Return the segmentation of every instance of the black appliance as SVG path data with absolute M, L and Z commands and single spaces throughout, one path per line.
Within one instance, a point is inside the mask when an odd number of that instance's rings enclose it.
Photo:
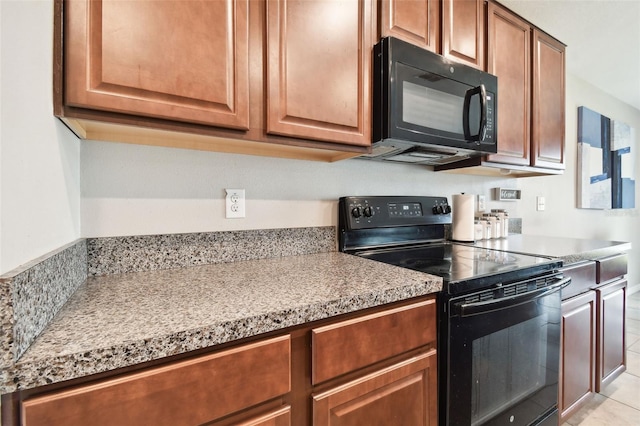
M 557 402 L 560 347 L 561 291 L 571 281 L 559 272 L 562 262 L 554 259 L 475 247 L 471 244 L 452 243 L 445 240 L 445 226 L 451 223 L 451 208 L 445 197 L 420 197 L 377 196 L 373 197 L 344 197 L 339 200 L 339 249 L 344 252 L 374 260 L 441 276 L 445 285 L 438 296 L 439 312 L 438 324 L 439 415 L 440 425 L 558 425 Z
M 433 165 L 448 163 L 487 153 L 497 153 L 497 77 L 482 71 L 454 62 L 434 53 L 392 37 L 382 39 L 374 48 L 374 71 L 373 152 L 362 158 Z

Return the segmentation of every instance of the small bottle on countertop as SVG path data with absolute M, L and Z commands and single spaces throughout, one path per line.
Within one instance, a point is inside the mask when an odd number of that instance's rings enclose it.
M 502 220 L 502 237 L 504 238 L 508 237 L 509 233 L 509 216 L 507 211 L 503 209 L 492 209 L 491 212 L 500 216 Z
M 501 225 L 498 220 L 498 218 L 490 213 L 486 213 L 484 214 L 483 215 L 483 219 L 489 222 L 491 227 L 491 237 L 488 237 L 493 239 L 497 238 L 500 238 L 501 234 L 501 227 L 499 228 Z
M 488 218 L 484 216 L 484 214 L 477 217 L 476 218 L 476 223 L 479 223 L 481 227 L 482 233 L 481 241 L 482 240 L 488 240 L 492 238 L 492 225 Z
M 474 225 L 475 241 L 479 241 L 484 239 L 484 232 L 485 234 L 484 227 L 484 222 L 480 220 L 475 220 Z

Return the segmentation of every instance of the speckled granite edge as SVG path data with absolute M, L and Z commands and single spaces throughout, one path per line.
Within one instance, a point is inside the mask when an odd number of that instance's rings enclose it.
M 562 260 L 564 265 L 569 265 L 585 261 L 602 259 L 603 258 L 609 256 L 620 254 L 631 250 L 631 243 L 626 243 L 613 247 L 603 248 L 595 250 L 587 251 L 581 253 L 562 256 L 557 257 Z
M 10 283 L 1 278 L 0 279 L 0 375 L 2 374 L 1 369 L 13 364 L 13 328 L 14 324 L 12 295 Z
M 213 324 L 209 326 L 109 347 L 88 350 L 83 352 L 18 363 L 0 373 L 0 393 L 8 393 L 95 374 L 163 358 L 236 340 L 332 317 L 338 315 L 430 294 L 440 290 L 443 283 L 436 276 L 431 280 L 426 280 L 419 284 L 412 284 L 398 287 L 384 291 L 358 295 L 266 314 Z
M 2 342 L 2 365 L 9 365 L 24 353 L 74 292 L 87 279 L 87 255 L 86 242 L 82 239 L 69 244 L 47 255 L 37 259 L 0 277 L 1 290 L 0 295 L 2 308 L 0 344 Z
M 88 261 L 88 272 L 90 276 L 177 268 L 210 264 L 327 252 L 336 251 L 336 235 L 335 226 L 321 227 L 271 229 L 261 230 L 228 231 L 205 233 L 179 234 L 94 238 L 87 239 Z

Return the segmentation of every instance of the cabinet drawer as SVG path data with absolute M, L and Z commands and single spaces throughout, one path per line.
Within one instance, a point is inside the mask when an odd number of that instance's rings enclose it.
M 587 261 L 575 265 L 571 265 L 561 270 L 565 277 L 571 277 L 571 284 L 562 290 L 562 301 L 590 290 L 596 283 L 596 261 Z
M 434 299 L 365 316 L 312 330 L 312 383 L 316 384 L 422 346 L 432 343 L 435 348 L 436 332 L 436 308 Z
M 598 284 L 606 282 L 618 277 L 620 277 L 627 274 L 627 254 L 619 254 L 600 259 L 597 260 L 597 282 Z
M 202 424 L 273 398 L 286 394 L 290 389 L 290 370 L 291 348 L 289 335 L 243 346 L 218 353 L 178 362 L 94 384 L 73 388 L 36 397 L 24 401 L 21 406 L 23 424 L 28 426 L 45 425 L 157 425 L 187 425 Z

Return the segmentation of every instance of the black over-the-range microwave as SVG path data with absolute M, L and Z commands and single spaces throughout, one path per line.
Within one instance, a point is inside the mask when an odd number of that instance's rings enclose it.
M 379 160 L 435 165 L 450 163 L 474 156 L 497 152 L 497 77 L 477 69 L 451 61 L 437 54 L 392 37 L 385 37 L 374 47 L 373 140 L 372 153 L 363 157 Z

